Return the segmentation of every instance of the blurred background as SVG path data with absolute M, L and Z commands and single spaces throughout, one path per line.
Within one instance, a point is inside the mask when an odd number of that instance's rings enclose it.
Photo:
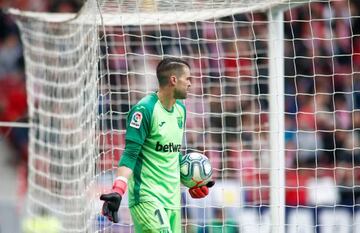
M 354 207 L 360 205 L 360 156 L 359 152 L 360 116 L 360 0 L 338 0 L 331 3 L 324 1 L 314 2 L 285 13 L 285 78 L 286 176 L 287 180 L 286 201 L 287 206 L 337 205 Z M 218 147 L 207 154 L 220 172 L 216 175 L 237 179 L 236 171 L 242 170 L 241 179 L 251 184 L 258 183 L 265 185 L 261 190 L 256 187 L 245 197 L 247 204 L 267 204 L 269 200 L 268 185 L 268 176 L 261 173 L 253 173 L 261 162 L 253 145 L 258 143 L 251 134 L 255 131 L 267 130 L 268 120 L 266 116 L 260 115 L 255 129 L 246 130 L 237 128 L 239 122 L 245 127 L 250 124 L 245 113 L 241 118 L 233 119 L 229 116 L 224 125 L 217 117 L 210 118 L 210 127 L 218 129 L 225 127 L 244 132 L 235 136 L 233 134 L 213 136 L 211 146 Z M 28 132 L 26 128 L 18 128 L 0 127 L 0 232 L 18 233 L 21 228 L 18 220 L 24 214 L 23 205 L 26 192 Z M 0 121 L 9 122 L 27 122 L 26 79 L 24 72 L 24 61 L 19 33 L 14 21 L 6 14 L 0 12 Z M 223 42 L 221 51 L 225 54 L 220 62 L 207 61 L 208 73 L 201 73 L 197 76 L 215 77 L 222 76 L 230 77 L 251 75 L 246 70 L 238 67 L 246 67 L 249 59 L 234 59 L 234 46 Z M 83 1 L 14 0 L 16 1 L 0 1 L 0 8 L 11 7 L 26 10 L 48 12 L 78 12 Z M 267 49 L 266 40 L 261 40 L 266 31 L 266 14 L 251 14 L 252 19 L 258 22 L 254 25 L 257 73 L 258 80 L 266 80 L 268 73 L 266 66 L 268 60 L 258 55 Z M 236 101 L 229 99 L 227 103 L 228 112 L 252 111 L 244 100 L 241 111 Z M 209 93 L 219 93 L 216 79 L 203 79 L 211 85 L 207 85 Z M 221 100 L 208 101 L 211 112 L 221 112 Z M 267 84 L 257 84 L 257 95 L 267 95 Z M 123 67 L 126 60 L 111 61 L 110 67 Z M 314 197 L 313 190 L 328 188 L 324 195 Z M 259 106 L 265 113 L 268 108 L 268 103 L 260 99 Z M 250 147 L 236 148 L 238 140 L 249 143 Z M 203 26 L 203 34 L 211 37 L 211 27 Z M 246 17 L 240 15 L 236 18 L 223 20 L 230 22 L 234 20 L 247 21 Z M 189 136 L 188 141 L 196 145 L 198 138 Z M 124 122 L 116 122 L 115 128 L 123 128 Z M 249 49 L 245 46 L 239 45 L 245 55 Z M 172 51 L 177 49 L 169 43 L 167 50 Z M 131 51 L 138 52 L 139 46 L 133 45 Z M 195 119 L 188 122 L 196 128 L 197 123 Z M 117 53 L 124 53 L 125 49 L 119 46 Z M 160 54 L 154 46 L 148 49 Z M 208 50 L 217 49 L 209 43 Z M 215 151 L 225 151 L 220 157 Z M 199 151 L 205 150 L 200 142 Z M 130 106 L 122 106 L 126 112 Z M 190 103 L 189 108 L 198 108 Z M 220 70 L 224 70 L 223 74 L 216 74 Z M 198 133 L 202 130 L 201 121 Z M 189 51 L 194 51 L 189 45 Z M 229 80 L 229 85 L 235 84 Z M 335 39 L 328 40 L 329 36 Z M 224 149 L 223 144 L 229 147 Z
M 26 194 L 27 164 L 28 128 L 6 127 L 0 127 L 0 233 L 15 233 L 22 232 L 21 227 L 24 210 L 24 199 Z M 25 87 L 26 83 L 26 79 L 24 71 L 24 61 L 22 47 L 19 32 L 14 20 L 2 11 L 0 13 L 0 122 L 27 122 L 27 108 L 26 91 Z M 4 9 L 10 7 L 28 11 L 47 12 L 77 12 L 83 4 L 83 0 L 0 0 L 0 8 Z

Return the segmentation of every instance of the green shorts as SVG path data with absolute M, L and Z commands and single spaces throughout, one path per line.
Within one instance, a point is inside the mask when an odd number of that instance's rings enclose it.
M 144 202 L 130 207 L 130 211 L 134 225 L 136 233 L 181 233 L 181 214 L 180 209 L 165 209 L 161 204 L 154 202 Z

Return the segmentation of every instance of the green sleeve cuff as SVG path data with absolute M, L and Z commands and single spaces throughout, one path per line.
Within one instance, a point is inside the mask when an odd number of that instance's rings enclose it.
M 123 152 L 120 160 L 118 165 L 120 166 L 124 166 L 130 168 L 131 170 L 135 170 L 134 169 L 137 159 L 142 147 L 142 145 L 133 141 L 129 140 L 126 140 L 126 144 L 124 152 Z

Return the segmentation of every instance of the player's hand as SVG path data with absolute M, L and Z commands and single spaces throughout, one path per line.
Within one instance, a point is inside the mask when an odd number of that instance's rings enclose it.
M 102 209 L 102 214 L 108 218 L 109 220 L 115 222 L 113 223 L 117 223 L 119 222 L 118 215 L 118 211 L 122 198 L 120 194 L 116 192 L 112 192 L 114 193 L 104 194 L 103 193 L 100 197 L 100 200 L 104 201 Z
M 206 185 L 198 187 L 196 186 L 192 188 L 189 189 L 189 194 L 190 192 L 191 197 L 197 199 L 206 197 L 209 193 L 209 188 L 213 187 L 215 183 L 215 181 L 209 181 Z
M 123 177 L 119 177 L 115 179 L 112 189 L 112 192 L 108 194 L 103 194 L 100 196 L 100 200 L 104 201 L 102 209 L 102 214 L 108 218 L 109 220 L 115 222 L 113 223 L 118 223 L 119 221 L 118 217 L 118 213 L 117 213 L 123 196 L 125 192 L 127 185 L 127 179 Z

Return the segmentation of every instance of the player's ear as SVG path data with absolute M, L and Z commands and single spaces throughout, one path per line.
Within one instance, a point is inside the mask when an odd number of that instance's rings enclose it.
M 177 81 L 177 77 L 175 75 L 171 75 L 173 76 L 170 76 L 169 81 L 171 85 L 175 85 Z

